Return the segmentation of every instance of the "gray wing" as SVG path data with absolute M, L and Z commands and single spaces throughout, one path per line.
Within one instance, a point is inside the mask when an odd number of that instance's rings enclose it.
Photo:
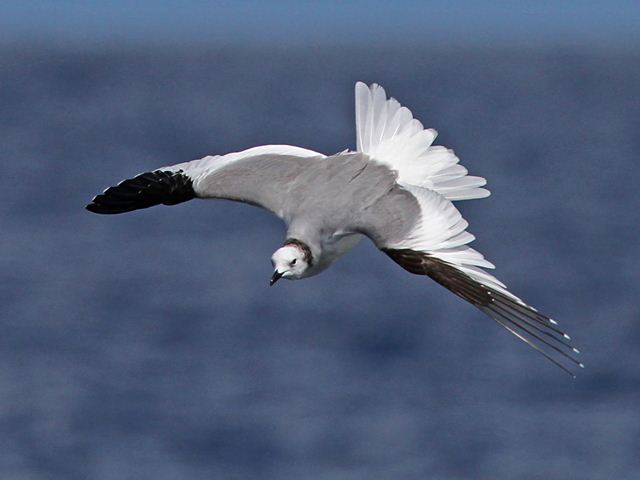
M 395 187 L 396 174 L 386 167 L 370 161 L 366 155 L 359 153 L 341 153 L 329 157 L 300 159 L 300 157 L 265 155 L 243 159 L 194 180 L 194 189 L 198 196 L 205 198 L 223 198 L 258 205 L 271 211 L 290 224 L 304 225 L 307 230 L 314 229 L 317 235 L 350 229 L 360 216 L 362 211 L 375 203 Z
M 222 199 L 237 201 L 261 207 L 270 211 L 282 218 L 286 216 L 290 209 L 289 192 L 293 186 L 299 183 L 305 172 L 317 170 L 319 164 L 325 160 L 321 157 L 313 158 L 303 158 L 287 155 L 272 155 L 266 154 L 253 157 L 244 158 L 217 169 L 197 174 L 193 183 L 196 195 L 201 198 Z
M 197 198 L 217 198 L 235 200 L 263 207 L 275 213 L 281 212 L 284 205 L 287 188 L 303 172 L 324 158 L 322 154 L 296 147 L 275 145 L 254 148 L 241 152 L 233 153 L 222 156 L 210 156 L 144 173 L 123 181 L 99 194 L 86 207 L 89 211 L 102 214 L 117 214 L 158 205 L 173 205 Z
M 326 231 L 338 230 L 353 223 L 353 218 L 363 208 L 372 204 L 394 186 L 396 175 L 387 168 L 369 161 L 367 156 L 359 153 L 345 153 L 327 157 L 295 147 L 287 147 L 286 151 L 292 150 L 297 154 L 262 153 L 264 147 L 257 147 L 248 151 L 216 157 L 210 157 L 167 167 L 126 180 L 95 197 L 87 207 L 92 212 L 106 214 L 121 213 L 160 204 L 171 205 L 196 198 L 226 199 L 255 205 L 273 212 L 288 223 L 299 221 Z

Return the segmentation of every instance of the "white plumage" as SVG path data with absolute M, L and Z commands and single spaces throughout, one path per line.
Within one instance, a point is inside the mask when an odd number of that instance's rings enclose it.
M 439 146 L 431 146 L 437 135 L 436 129 L 424 129 L 421 122 L 414 118 L 410 110 L 402 106 L 393 98 L 387 99 L 385 91 L 381 86 L 374 84 L 369 87 L 359 81 L 355 86 L 357 150 L 386 165 L 398 172 L 398 183 L 431 189 L 451 201 L 483 198 L 490 195 L 489 191 L 480 187 L 487 183 L 484 178 L 467 175 L 467 169 L 458 163 L 459 159 L 452 150 Z

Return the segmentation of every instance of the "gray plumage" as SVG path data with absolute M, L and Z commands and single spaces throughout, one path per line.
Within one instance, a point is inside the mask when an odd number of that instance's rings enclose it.
M 239 201 L 263 207 L 282 218 L 288 226 L 287 236 L 305 241 L 313 248 L 338 236 L 358 233 L 367 235 L 381 248 L 393 241 L 400 241 L 414 225 L 420 214 L 418 202 L 413 196 L 396 183 L 397 175 L 387 167 L 373 162 L 363 153 L 342 153 L 324 158 L 303 158 L 287 156 L 262 155 L 243 159 L 209 173 L 195 174 L 194 188 L 197 196 L 204 198 L 219 198 Z

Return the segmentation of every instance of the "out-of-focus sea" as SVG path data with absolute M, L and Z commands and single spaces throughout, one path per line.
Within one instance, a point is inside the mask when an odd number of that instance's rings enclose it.
M 67 49 L 16 47 L 0 50 L 0 478 L 13 480 L 230 479 L 640 479 L 640 194 L 640 53 L 537 50 L 309 48 L 305 50 L 145 48 Z M 122 179 L 156 167 L 267 143 L 287 143 L 332 153 L 354 146 L 353 84 L 357 80 L 381 83 L 425 124 L 441 132 L 436 142 L 454 149 L 472 174 L 486 177 L 493 194 L 488 199 L 458 204 L 478 239 L 473 244 L 498 266 L 497 274 L 516 293 L 558 321 L 575 339 L 587 367 L 574 381 L 480 313 L 428 279 L 410 275 L 365 243 L 319 277 L 268 287 L 271 254 L 285 238 L 281 221 L 258 209 L 229 202 L 196 201 L 105 218 L 83 210 L 92 196 Z

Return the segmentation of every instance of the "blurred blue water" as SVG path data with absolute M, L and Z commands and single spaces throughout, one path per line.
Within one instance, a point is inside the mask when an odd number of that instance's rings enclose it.
M 132 47 L 128 50 L 70 52 L 5 48 L 0 53 L 0 196 L 0 318 L 0 473 L 9 479 L 236 479 L 389 479 L 567 479 L 640 478 L 640 337 L 637 161 L 640 155 L 640 54 L 616 53 L 402 49 L 289 49 L 157 50 Z M 440 130 L 438 143 L 454 148 L 472 173 L 488 177 L 492 198 L 460 205 L 478 239 L 474 245 L 498 265 L 498 275 L 518 294 L 560 321 L 582 348 L 587 369 L 574 382 L 440 286 L 406 273 L 369 245 L 363 245 L 320 277 L 268 287 L 270 254 L 284 239 L 280 221 L 257 209 L 227 202 L 194 202 L 113 217 L 91 215 L 82 208 L 94 194 L 125 177 L 159 166 L 265 143 L 291 143 L 330 153 L 354 146 L 352 87 L 356 80 L 381 83 L 426 124 Z

